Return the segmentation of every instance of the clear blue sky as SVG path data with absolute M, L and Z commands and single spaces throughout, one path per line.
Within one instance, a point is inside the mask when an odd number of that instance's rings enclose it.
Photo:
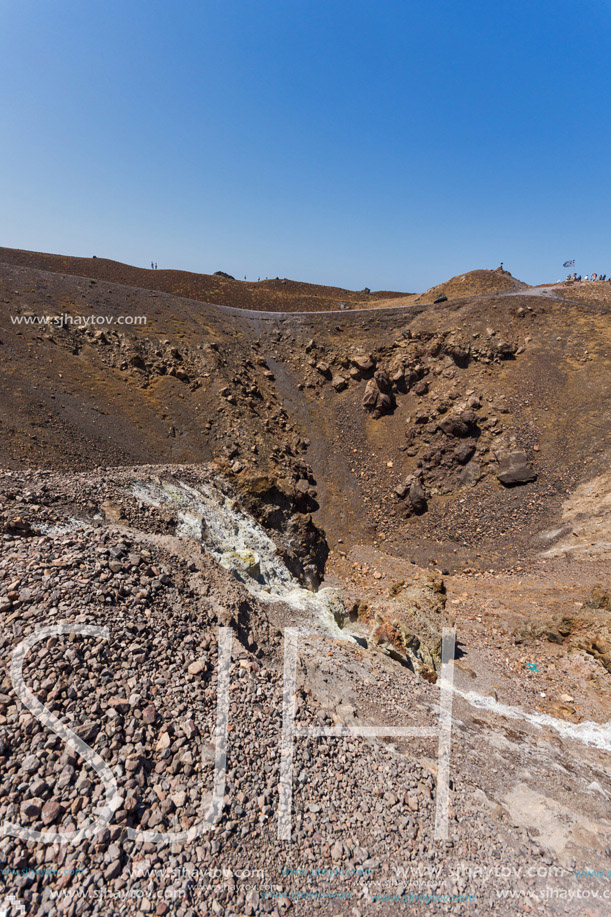
M 0 245 L 106 258 L 207 272 L 223 269 L 239 277 L 282 276 L 355 288 L 421 290 L 456 273 L 503 262 L 516 275 L 532 283 L 559 279 L 564 259 L 576 257 L 579 271 L 611 271 L 609 228 L 611 196 L 611 5 L 607 0 L 172 0 L 0 0 Z

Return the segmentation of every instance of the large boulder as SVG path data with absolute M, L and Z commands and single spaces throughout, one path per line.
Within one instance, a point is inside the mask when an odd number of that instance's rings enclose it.
M 470 344 L 452 341 L 446 343 L 444 350 L 447 355 L 451 357 L 456 365 L 462 368 L 466 368 L 469 364 L 471 352 Z
M 456 459 L 461 465 L 465 465 L 470 460 L 474 453 L 476 448 L 474 442 L 462 442 L 454 450 L 454 455 Z
M 396 582 L 391 588 L 387 599 L 381 599 L 373 611 L 364 605 L 364 612 L 368 616 L 369 634 L 368 642 L 370 646 L 394 658 L 418 672 L 429 681 L 435 681 L 441 662 L 442 627 L 453 625 L 453 621 L 446 611 L 446 598 L 444 580 L 437 574 L 423 570 L 415 572 L 408 582 Z
M 405 366 L 404 371 L 404 381 L 405 387 L 409 390 L 421 380 L 425 373 L 425 368 L 422 364 L 418 364 Z
M 366 386 L 362 401 L 363 406 L 367 411 L 372 412 L 376 409 L 379 394 L 380 394 L 378 387 L 374 379 L 368 381 Z
M 4 532 L 8 534 L 17 535 L 21 537 L 31 537 L 37 534 L 28 520 L 20 516 L 7 518 L 3 513 L 0 517 L 0 532 Z
M 518 346 L 515 342 L 501 341 L 496 344 L 496 352 L 501 359 L 505 360 L 514 358 L 518 348 Z
M 460 482 L 467 486 L 473 486 L 480 480 L 481 474 L 481 468 L 478 462 L 474 461 L 469 461 L 461 470 L 458 475 Z
M 392 392 L 392 383 L 386 371 L 382 369 L 378 369 L 375 373 L 373 378 L 368 381 L 362 401 L 363 407 L 376 419 L 385 414 L 389 413 L 394 409 L 395 403 L 394 396 Z
M 358 352 L 351 356 L 350 361 L 355 368 L 361 373 L 367 373 L 374 369 L 375 365 L 370 355 Z
M 414 480 L 409 487 L 409 499 L 410 503 L 413 508 L 415 513 L 420 514 L 424 513 L 427 508 L 427 501 L 424 488 L 421 482 L 417 480 Z
M 426 511 L 428 507 L 422 472 L 420 471 L 407 478 L 404 483 L 398 485 L 395 489 L 395 493 L 398 498 L 405 501 L 405 507 L 409 514 L 413 513 L 420 515 Z
M 538 476 L 532 467 L 525 453 L 520 451 L 508 453 L 501 457 L 497 474 L 498 480 L 505 486 L 511 486 L 523 484 L 535 481 Z
M 392 390 L 392 384 L 389 376 L 386 370 L 382 369 L 378 369 L 374 374 L 374 379 L 380 391 L 387 394 L 390 394 Z
M 440 423 L 440 428 L 446 435 L 456 437 L 467 437 L 469 434 L 469 425 L 457 415 L 451 415 Z
M 478 418 L 473 410 L 468 409 L 463 411 L 459 414 L 451 414 L 440 423 L 440 428 L 446 435 L 461 438 L 478 434 L 477 424 Z

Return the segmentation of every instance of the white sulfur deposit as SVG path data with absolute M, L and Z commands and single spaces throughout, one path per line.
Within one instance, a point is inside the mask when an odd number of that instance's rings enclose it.
M 153 506 L 169 505 L 176 511 L 179 521 L 177 532 L 178 536 L 198 539 L 224 568 L 232 572 L 257 599 L 269 602 L 282 602 L 299 609 L 308 610 L 332 632 L 338 635 L 342 633 L 338 624 L 346 615 L 345 603 L 339 590 L 327 587 L 314 594 L 301 585 L 290 572 L 279 555 L 276 545 L 257 521 L 240 507 L 236 499 L 212 484 L 200 484 L 197 489 L 183 482 L 173 483 L 161 481 L 154 484 L 135 484 L 131 491 L 139 500 Z

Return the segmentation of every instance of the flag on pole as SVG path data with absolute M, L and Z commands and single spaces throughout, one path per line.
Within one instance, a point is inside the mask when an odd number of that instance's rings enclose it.
M 570 267 L 575 265 L 575 259 L 573 259 L 571 260 L 566 261 L 563 263 L 563 267 Z

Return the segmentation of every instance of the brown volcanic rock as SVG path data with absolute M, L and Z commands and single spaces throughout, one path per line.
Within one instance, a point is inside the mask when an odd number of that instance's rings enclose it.
M 370 355 L 362 353 L 355 353 L 350 359 L 353 366 L 361 372 L 366 373 L 374 369 L 374 363 Z
M 55 851 L 11 837 L 1 842 L 4 876 L 37 914 L 57 910 L 63 882 L 79 891 L 83 861 L 95 890 L 108 881 L 126 913 L 165 912 L 167 903 L 128 895 L 144 889 L 133 868 L 153 866 L 157 892 L 172 892 L 186 914 L 260 911 L 255 888 L 246 896 L 228 875 L 248 865 L 284 892 L 267 907 L 290 912 L 296 847 L 277 840 L 276 802 L 283 715 L 283 628 L 299 628 L 297 724 L 332 726 L 343 722 L 431 726 L 440 694 L 408 668 L 433 681 L 438 669 L 441 628 L 457 614 L 459 637 L 451 753 L 450 849 L 455 861 L 519 867 L 525 856 L 567 866 L 563 880 L 577 888 L 572 860 L 609 868 L 608 788 L 604 752 L 555 732 L 465 702 L 465 691 L 564 719 L 607 720 L 611 635 L 608 589 L 591 586 L 608 571 L 608 483 L 590 484 L 609 463 L 609 342 L 609 307 L 514 294 L 367 313 L 249 316 L 174 296 L 5 265 L 0 271 L 0 456 L 1 519 L 22 520 L 31 528 L 3 532 L 0 556 L 0 648 L 6 661 L 22 637 L 51 622 L 75 620 L 108 627 L 108 639 L 50 638 L 24 659 L 26 685 L 99 752 L 117 778 L 122 804 L 111 825 L 82 848 L 61 847 L 62 876 L 46 874 Z M 434 839 L 435 751 L 410 740 L 360 742 L 324 738 L 322 742 L 295 741 L 294 832 L 304 863 L 373 864 L 439 860 L 440 844 Z M 192 538 L 181 538 L 178 510 L 139 504 L 133 483 L 182 480 L 193 487 L 217 479 L 220 468 L 231 478 L 224 493 L 256 514 L 299 577 L 320 576 L 348 591 L 357 608 L 340 639 L 310 613 L 281 602 L 260 602 Z M 81 761 L 21 709 L 7 676 L 0 688 L 1 820 L 63 829 L 88 822 L 98 808 L 102 786 Z M 234 629 L 226 805 L 215 828 L 183 851 L 130 841 L 126 828 L 189 828 L 206 812 L 217 710 L 219 624 Z M 147 327 L 90 329 L 14 325 L 9 317 L 60 310 L 76 315 L 148 314 Z M 394 410 L 372 421 L 362 413 L 363 374 L 349 356 L 366 352 L 381 372 L 375 389 L 395 398 Z M 499 454 L 535 455 L 539 477 L 526 488 L 503 488 L 494 479 Z M 222 868 L 220 883 L 193 883 L 188 901 L 176 867 L 185 856 L 195 871 Z M 407 481 L 426 493 L 428 512 L 419 516 L 396 501 L 397 484 Z M 339 397 L 314 368 L 321 359 L 342 378 L 357 369 Z M 526 619 L 545 628 L 526 643 L 511 643 L 512 627 Z M 320 914 L 337 915 L 326 875 L 317 888 Z M 79 900 L 76 910 L 97 915 L 108 911 L 108 896 Z M 427 380 L 426 404 L 401 378 L 400 368 Z M 450 416 L 469 426 L 470 438 L 448 436 L 439 425 Z M 568 540 L 567 559 L 539 557 L 557 537 Z M 541 531 L 580 490 L 578 505 L 541 539 Z M 396 917 L 406 909 L 392 889 L 383 914 Z M 515 899 L 496 897 L 500 917 L 515 917 Z M 454 450 L 472 441 L 477 451 L 463 467 Z M 570 561 L 581 539 L 597 557 Z M 64 465 L 101 468 L 78 475 L 51 471 Z M 472 880 L 469 889 L 489 901 L 490 887 Z M 451 902 L 452 914 L 468 913 L 473 903 Z M 198 470 L 194 458 L 212 456 L 216 464 Z M 584 527 L 600 511 L 600 527 Z M 130 459 L 141 467 L 112 469 Z
M 164 900 L 184 899 L 184 876 L 177 858 L 187 857 L 188 872 L 220 871 L 219 883 L 193 884 L 185 914 L 258 911 L 258 900 L 250 888 L 246 900 L 229 875 L 240 869 L 256 870 L 282 891 L 273 904 L 286 913 L 297 890 L 318 898 L 320 915 L 338 917 L 337 901 L 329 898 L 328 870 L 320 877 L 320 861 L 347 865 L 348 871 L 377 862 L 436 861 L 440 848 L 434 834 L 439 775 L 435 740 L 335 737 L 314 742 L 294 736 L 294 837 L 308 865 L 307 884 L 295 885 L 295 847 L 277 838 L 277 794 L 285 692 L 282 628 L 299 628 L 295 725 L 318 729 L 344 725 L 430 729 L 438 723 L 439 694 L 434 685 L 439 652 L 439 630 L 449 618 L 441 577 L 414 570 L 370 600 L 376 614 L 376 650 L 349 639 L 337 639 L 288 604 L 260 602 L 192 540 L 174 537 L 154 507 L 141 508 L 129 488 L 136 481 L 183 478 L 193 486 L 215 477 L 211 468 L 147 466 L 74 475 L 21 472 L 0 474 L 0 495 L 9 502 L 20 502 L 27 517 L 38 514 L 52 530 L 36 539 L 9 535 L 0 554 L 0 579 L 30 585 L 33 599 L 17 621 L 9 611 L 0 630 L 0 648 L 7 659 L 24 637 L 56 620 L 107 627 L 101 640 L 77 634 L 42 640 L 24 659 L 25 684 L 102 756 L 117 783 L 120 805 L 109 824 L 85 846 L 66 844 L 59 850 L 7 836 L 1 845 L 6 886 L 40 913 L 53 913 L 59 898 L 80 896 L 85 851 L 87 875 L 102 894 L 83 898 L 77 912 L 95 917 L 109 912 L 108 897 L 116 896 L 125 915 L 168 911 Z M 511 892 L 526 850 L 557 867 L 567 888 L 578 889 L 571 858 L 589 856 L 607 869 L 607 795 L 593 791 L 593 776 L 606 786 L 602 751 L 466 703 L 462 691 L 488 691 L 485 668 L 488 657 L 500 656 L 503 670 L 516 670 L 518 690 L 527 681 L 519 652 L 508 653 L 494 618 L 464 637 L 474 614 L 462 614 L 461 633 L 464 660 L 457 660 L 451 742 L 449 848 L 459 862 L 505 866 Z M 65 832 L 91 821 L 99 807 L 102 785 L 74 752 L 16 706 L 17 699 L 6 681 L 0 694 L 1 820 Z M 189 847 L 147 844 L 129 837 L 130 829 L 168 831 L 191 828 L 206 815 L 218 732 L 219 624 L 233 628 L 226 789 L 223 810 L 207 834 Z M 574 721 L 580 716 L 581 697 L 569 698 L 560 689 L 537 707 Z M 123 525 L 96 519 L 89 504 L 122 505 Z M 533 834 L 543 806 L 550 821 L 563 827 L 554 836 Z M 405 902 L 388 895 L 383 914 L 395 917 L 405 914 Z M 469 890 L 488 901 L 489 883 L 472 878 Z M 499 897 L 498 917 L 515 917 L 515 904 Z M 456 917 L 473 912 L 472 901 L 450 907 Z M 162 907 L 147 890 L 152 869 Z M 117 715 L 105 715 L 112 699 Z
M 594 657 L 607 671 L 611 673 L 611 600 L 609 592 L 598 585 L 594 589 L 580 611 L 574 611 L 556 616 L 550 619 L 543 618 L 517 628 L 514 635 L 516 643 L 526 643 L 543 638 L 552 643 L 565 645 L 572 650 L 581 650 Z
M 411 505 L 416 513 L 421 513 L 425 511 L 427 507 L 426 493 L 420 480 L 414 480 L 410 483 L 408 494 Z
M 374 419 L 378 419 L 383 415 L 389 413 L 393 410 L 395 403 L 390 377 L 384 369 L 377 369 L 373 378 L 369 380 L 366 386 L 362 401 L 363 406 L 367 412 L 371 414 Z
M 247 510 L 273 535 L 283 560 L 291 573 L 310 588 L 318 588 L 323 576 L 329 549 L 324 533 L 314 522 L 310 512 L 319 506 L 310 494 L 315 493 L 311 481 L 303 477 L 292 486 L 287 482 L 273 481 L 266 477 L 249 475 L 235 482 Z
M 407 664 L 426 678 L 433 680 L 441 662 L 441 628 L 451 626 L 453 619 L 446 611 L 446 591 L 442 577 L 426 571 L 417 571 L 408 582 L 398 582 L 391 588 L 387 599 L 380 598 L 374 609 L 364 609 L 365 616 L 371 618 L 369 638 L 371 645 Z

